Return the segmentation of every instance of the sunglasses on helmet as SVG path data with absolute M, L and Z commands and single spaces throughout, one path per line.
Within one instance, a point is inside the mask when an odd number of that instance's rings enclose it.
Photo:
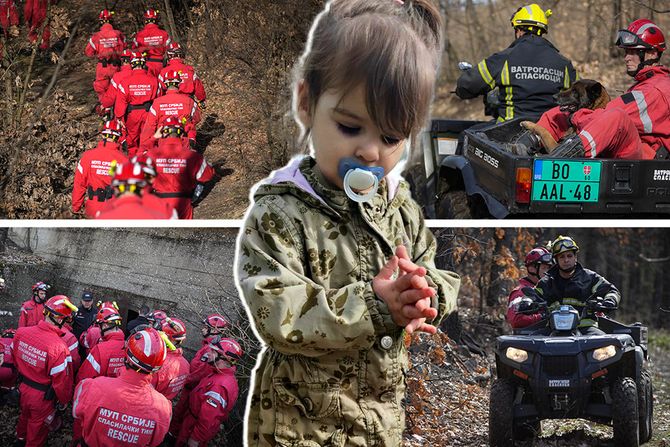
M 624 29 L 624 30 L 618 30 L 617 39 L 614 45 L 626 47 L 637 46 L 642 46 L 646 48 L 653 48 L 648 44 L 639 38 L 641 37 L 636 34 Z
M 551 254 L 549 253 L 544 253 L 539 259 L 539 261 L 540 263 L 551 264 L 553 259 Z
M 567 240 L 562 240 L 555 242 L 552 248 L 554 252 L 565 250 L 577 250 L 577 247 L 573 241 L 569 239 L 565 239 Z

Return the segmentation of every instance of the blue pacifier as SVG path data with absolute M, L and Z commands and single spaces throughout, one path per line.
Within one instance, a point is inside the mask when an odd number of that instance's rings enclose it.
M 379 185 L 379 181 L 384 177 L 384 167 L 370 167 L 362 164 L 354 158 L 345 158 L 339 161 L 338 170 L 338 174 L 343 180 L 343 188 L 347 196 L 351 199 L 357 202 L 366 202 L 372 199 L 376 193 Z M 368 192 L 362 194 L 357 192 L 368 190 Z

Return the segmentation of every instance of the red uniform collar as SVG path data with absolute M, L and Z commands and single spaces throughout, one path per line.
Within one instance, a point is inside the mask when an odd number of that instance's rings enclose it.
M 661 74 L 670 75 L 670 70 L 666 67 L 662 65 L 658 65 L 654 66 L 648 66 L 643 68 L 636 74 L 634 79 L 637 81 L 642 81 L 651 77 L 657 74 Z
M 106 332 L 103 337 L 103 340 L 107 341 L 112 340 L 121 340 L 121 341 L 125 340 L 125 337 L 123 331 L 119 330 L 112 332 Z
M 44 320 L 42 320 L 38 322 L 37 327 L 43 331 L 52 332 L 59 336 L 60 337 L 64 335 L 64 331 L 60 328 L 49 323 Z

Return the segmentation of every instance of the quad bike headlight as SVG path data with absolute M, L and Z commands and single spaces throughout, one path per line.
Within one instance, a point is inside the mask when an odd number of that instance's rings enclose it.
M 528 358 L 528 352 L 524 350 L 519 349 L 512 347 L 508 347 L 505 354 L 507 358 L 516 362 L 521 363 L 525 362 Z
M 612 345 L 607 345 L 609 346 L 602 347 L 594 350 L 592 355 L 594 360 L 601 362 L 608 359 L 613 357 L 616 355 L 617 351 L 616 347 Z

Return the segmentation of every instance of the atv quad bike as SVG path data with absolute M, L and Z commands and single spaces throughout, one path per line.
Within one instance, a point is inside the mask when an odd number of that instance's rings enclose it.
M 581 315 L 571 306 L 563 306 L 551 312 L 548 318 L 524 329 L 516 330 L 514 335 L 497 337 L 496 359 L 497 377 L 492 384 L 490 392 L 489 425 L 489 444 L 494 447 L 514 446 L 515 442 L 528 440 L 540 433 L 540 420 L 580 418 L 613 426 L 615 446 L 636 447 L 650 440 L 652 433 L 653 402 L 651 376 L 645 368 L 647 357 L 647 328 L 638 323 L 626 325 L 605 317 L 598 318 L 599 327 L 606 335 L 581 335 L 578 328 L 579 322 L 586 312 L 598 312 L 612 309 L 603 307 L 601 301 L 590 300 Z

